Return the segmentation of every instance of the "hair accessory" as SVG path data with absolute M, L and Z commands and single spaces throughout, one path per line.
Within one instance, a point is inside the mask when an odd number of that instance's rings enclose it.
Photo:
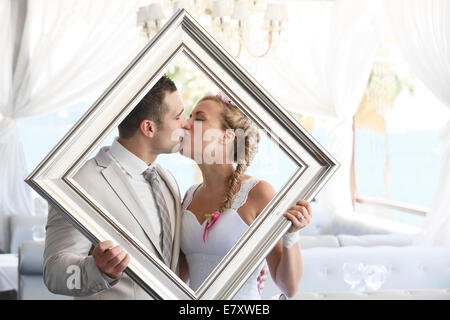
M 216 94 L 216 97 L 223 101 L 223 102 L 228 103 L 236 107 L 237 107 L 235 103 L 224 94 L 223 92 L 219 92 L 220 93 Z
M 208 220 L 205 226 L 204 232 L 203 235 L 203 241 L 205 244 L 206 238 L 206 236 L 207 232 L 217 220 L 219 218 L 220 214 L 219 212 L 215 212 L 212 214 L 208 214 Z

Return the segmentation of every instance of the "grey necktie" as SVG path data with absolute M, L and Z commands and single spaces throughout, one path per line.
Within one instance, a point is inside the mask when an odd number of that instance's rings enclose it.
M 160 244 L 165 264 L 170 267 L 172 248 L 172 242 L 171 225 L 169 213 L 166 203 L 163 196 L 160 183 L 158 179 L 158 174 L 155 167 L 153 167 L 148 169 L 143 173 L 146 180 L 149 181 L 161 220 L 161 227 Z

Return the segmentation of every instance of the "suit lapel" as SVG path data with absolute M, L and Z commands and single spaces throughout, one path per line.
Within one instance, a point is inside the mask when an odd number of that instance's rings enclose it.
M 159 238 L 150 227 L 151 223 L 148 218 L 142 206 L 141 202 L 133 191 L 132 187 L 127 180 L 125 175 L 118 166 L 107 153 L 108 147 L 103 147 L 98 153 L 95 158 L 98 165 L 106 168 L 101 172 L 117 195 L 128 209 L 131 214 L 150 240 L 162 261 L 162 253 L 159 244 Z M 160 176 L 165 182 L 171 193 L 175 202 L 175 221 L 171 221 L 175 226 L 173 234 L 172 256 L 170 269 L 175 273 L 178 262 L 180 246 L 181 222 L 181 201 L 179 188 L 175 181 L 172 183 L 166 172 L 158 164 L 156 167 Z
M 107 167 L 101 172 L 110 185 L 111 187 L 127 208 L 148 237 L 159 254 L 162 257 L 161 249 L 159 243 L 159 237 L 155 234 L 150 226 L 153 223 L 149 219 L 142 206 L 140 201 L 133 190 L 125 175 L 115 163 L 114 161 L 111 161 Z
M 173 224 L 175 222 L 172 251 L 171 270 L 175 272 L 178 261 L 179 255 L 180 246 L 181 212 L 181 204 L 180 193 L 178 187 L 178 185 L 174 185 L 170 180 L 165 171 L 158 165 L 156 166 L 159 176 L 164 180 L 170 191 L 173 197 L 175 204 L 175 221 L 170 222 Z

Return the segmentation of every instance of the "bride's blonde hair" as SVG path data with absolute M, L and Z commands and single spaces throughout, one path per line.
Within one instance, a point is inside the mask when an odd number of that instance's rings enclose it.
M 256 155 L 260 138 L 257 128 L 253 122 L 240 110 L 230 101 L 228 101 L 221 96 L 208 95 L 202 98 L 201 98 L 199 102 L 207 100 L 211 100 L 216 102 L 221 105 L 222 109 L 221 115 L 222 117 L 222 130 L 232 129 L 235 132 L 236 136 L 234 140 L 233 160 L 236 164 L 236 167 L 229 179 L 229 184 L 225 194 L 225 196 L 218 210 L 221 214 L 226 209 L 230 208 L 238 189 L 237 189 L 246 170 Z M 244 152 L 238 149 L 238 135 L 243 135 L 245 139 L 244 148 Z

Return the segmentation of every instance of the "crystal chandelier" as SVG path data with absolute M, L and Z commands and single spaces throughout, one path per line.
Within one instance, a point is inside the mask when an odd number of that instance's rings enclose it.
M 142 34 L 148 40 L 154 36 L 173 12 L 180 8 L 184 8 L 231 54 L 236 58 L 246 55 L 251 58 L 259 58 L 271 55 L 275 56 L 277 46 L 284 37 L 288 21 L 287 5 L 280 1 L 258 0 L 171 0 L 169 1 L 154 1 L 140 8 L 137 13 L 137 26 L 141 27 Z

